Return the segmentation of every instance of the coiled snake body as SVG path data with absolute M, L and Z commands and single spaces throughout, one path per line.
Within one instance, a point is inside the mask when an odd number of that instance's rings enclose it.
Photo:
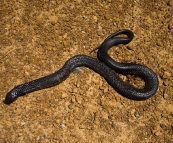
M 91 56 L 82 55 L 78 55 L 71 58 L 67 61 L 61 69 L 54 73 L 44 77 L 25 83 L 17 86 L 7 93 L 4 103 L 9 104 L 11 103 L 18 98 L 18 97 L 34 91 L 53 86 L 60 83 L 67 78 L 72 71 L 77 67 L 83 66 L 88 67 L 96 72 L 105 78 L 105 79 L 117 92 L 126 97 L 130 99 L 137 100 L 143 100 L 147 99 L 156 93 L 156 92 L 158 88 L 158 80 L 156 75 L 152 70 L 145 66 L 137 64 L 131 63 L 120 63 L 116 62 L 108 55 L 107 51 L 113 46 L 120 44 L 128 44 L 133 38 L 133 33 L 129 30 L 123 29 L 109 36 L 98 48 L 98 59 L 90 57 Z M 145 81 L 145 86 L 143 89 L 139 89 L 127 84 L 121 79 L 117 76 L 115 72 L 122 74 L 131 74 L 139 76 Z M 114 37 L 116 36 L 121 35 L 119 34 L 124 34 L 128 37 Z

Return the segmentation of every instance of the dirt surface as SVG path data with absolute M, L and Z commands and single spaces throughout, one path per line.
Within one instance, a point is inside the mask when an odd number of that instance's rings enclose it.
M 26 0 L 8 1 L 2 0 L 0 6 L 0 93 L 0 143 L 45 143 L 49 142 L 62 143 L 167 143 L 173 143 L 173 74 L 172 70 L 173 66 L 173 1 L 155 0 L 98 0 L 94 1 L 90 0 L 56 0 Z M 106 37 L 117 30 L 126 28 L 134 32 L 135 36 L 132 42 L 127 45 L 121 45 L 111 49 L 109 53 L 116 61 L 123 62 L 134 62 L 148 66 L 157 74 L 159 81 L 159 88 L 156 94 L 148 100 L 142 101 L 134 101 L 126 98 L 119 94 L 98 74 L 87 68 L 81 70 L 70 74 L 70 77 L 60 84 L 53 87 L 28 94 L 19 98 L 10 105 L 5 105 L 3 102 L 6 96 L 7 92 L 15 86 L 49 74 L 54 72 L 61 68 L 66 61 L 71 57 L 78 54 L 85 54 L 96 58 L 96 52 L 89 54 L 90 51 L 102 43 Z M 135 85 L 140 85 L 138 79 L 131 82 Z M 120 75 L 125 81 L 128 77 Z

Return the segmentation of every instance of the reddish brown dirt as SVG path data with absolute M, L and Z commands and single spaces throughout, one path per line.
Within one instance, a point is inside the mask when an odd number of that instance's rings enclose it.
M 0 142 L 5 143 L 47 143 L 51 142 L 60 143 L 152 143 L 173 143 L 173 71 L 173 1 L 153 0 L 115 0 L 98 0 L 94 1 L 90 0 L 76 0 L 72 1 L 68 0 L 46 0 L 42 1 L 38 0 L 15 0 L 8 1 L 2 0 L 0 7 L 0 94 Z M 146 65 L 156 72 L 159 79 L 159 88 L 156 94 L 150 99 L 143 101 L 135 101 L 127 99 L 120 95 L 98 74 L 87 68 L 85 68 L 78 74 L 71 73 L 69 78 L 59 85 L 46 89 L 35 92 L 19 98 L 10 105 L 6 105 L 2 102 L 6 98 L 6 93 L 16 85 L 47 75 L 56 71 L 71 57 L 78 54 L 84 54 L 96 57 L 96 52 L 89 54 L 91 50 L 101 44 L 106 37 L 117 30 L 126 28 L 133 31 L 135 36 L 132 42 L 125 46 L 118 46 L 111 49 L 109 53 L 116 61 L 125 62 L 134 62 Z M 138 84 L 138 81 L 130 77 L 133 82 Z

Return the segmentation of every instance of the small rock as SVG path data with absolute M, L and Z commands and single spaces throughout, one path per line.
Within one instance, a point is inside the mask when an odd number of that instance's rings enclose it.
M 5 28 L 10 29 L 11 27 L 11 25 L 10 24 L 6 24 Z
M 19 0 L 19 3 L 23 3 L 23 0 Z
M 157 129 L 153 129 L 152 132 L 154 135 L 158 130 Z
M 102 26 L 98 26 L 98 29 L 101 30 L 102 30 Z
M 159 131 L 157 131 L 153 134 L 157 136 L 161 135 L 163 134 Z
M 163 46 L 163 44 L 161 40 L 158 40 L 157 43 L 158 46 Z
M 71 102 L 74 103 L 76 101 L 74 95 L 71 99 Z
M 135 117 L 139 117 L 139 113 L 136 111 L 134 114 Z
M 168 63 L 173 63 L 173 58 L 170 58 L 168 59 L 167 60 Z
M 76 86 L 78 89 L 80 87 L 80 83 L 77 83 Z
M 78 67 L 73 70 L 73 73 L 76 74 L 78 74 L 86 67 L 82 66 L 80 67 Z
M 130 50 L 134 50 L 136 48 L 132 46 L 127 46 L 127 49 Z
M 20 138 L 23 134 L 22 133 L 18 133 L 18 135 Z
M 166 86 L 168 86 L 170 82 L 168 80 L 164 80 L 166 81 L 163 81 L 163 85 Z
M 148 23 L 152 23 L 152 19 L 148 16 L 146 16 L 146 22 Z
M 164 93 L 163 95 L 164 99 L 167 99 L 168 98 L 168 94 Z
M 63 129 L 65 128 L 65 125 L 64 124 L 60 124 L 60 128 Z
M 68 96 L 64 91 L 61 96 L 62 99 L 66 98 Z
M 58 17 L 56 16 L 50 16 L 49 18 L 50 22 L 57 23 L 58 19 Z
M 167 127 L 165 124 L 160 124 L 160 127 L 164 129 Z
M 60 119 L 58 119 L 54 122 L 57 124 L 61 123 L 60 122 Z
M 67 38 L 67 34 L 66 32 L 63 36 L 64 39 Z
M 169 30 L 173 29 L 173 23 L 169 23 L 168 25 L 168 29 L 171 29 Z
M 78 90 L 77 87 L 73 87 L 72 90 L 73 93 L 77 93 Z
M 168 1 L 167 5 L 169 6 L 173 6 L 173 0 L 169 0 L 171 1 Z
M 26 71 L 25 70 L 25 75 L 27 76 L 31 75 Z
M 72 110 L 73 108 L 74 110 L 75 105 L 74 104 L 70 104 L 69 103 L 68 108 Z
M 109 13 L 106 13 L 104 16 L 105 19 L 108 20 L 112 17 L 111 16 Z
M 168 114 L 173 113 L 173 105 L 172 104 L 168 104 L 166 109 L 168 113 Z
M 25 123 L 23 120 L 20 124 L 21 124 L 22 127 L 23 125 L 24 127 Z
M 141 35 L 141 29 L 137 29 L 135 32 L 139 38 Z
M 93 19 L 96 23 L 98 19 L 96 16 L 93 16 Z
M 16 37 L 15 40 L 18 41 L 22 38 L 19 37 Z
M 86 128 L 85 125 L 81 124 L 80 126 L 79 124 L 79 129 L 85 129 Z
M 166 70 L 163 74 L 162 78 L 165 79 L 172 77 L 170 76 L 172 75 L 168 72 Z
M 158 52 L 158 55 L 163 57 L 164 56 L 168 55 L 170 53 L 166 52 L 168 51 L 162 50 Z M 161 43 L 160 44 L 162 45 L 162 42 L 160 40 Z M 158 44 L 157 42 L 158 46 L 160 45 Z
M 46 108 L 43 110 L 46 114 L 48 111 L 48 109 Z
M 76 100 L 80 105 L 82 102 L 82 98 L 80 96 L 76 96 Z
M 73 71 L 74 74 L 78 74 L 82 71 L 78 68 L 75 68 Z
M 104 87 L 103 92 L 106 93 L 108 92 L 108 87 L 106 87 L 108 86 Z

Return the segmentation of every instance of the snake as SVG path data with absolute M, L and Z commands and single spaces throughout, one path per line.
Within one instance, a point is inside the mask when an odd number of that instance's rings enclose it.
M 127 29 L 122 29 L 112 34 L 105 39 L 101 45 L 97 47 L 98 50 L 97 55 L 97 59 L 90 56 L 80 54 L 73 57 L 66 61 L 64 65 L 57 71 L 49 75 L 30 81 L 16 86 L 11 90 L 7 94 L 4 101 L 5 104 L 10 104 L 16 100 L 19 97 L 35 91 L 51 87 L 59 84 L 65 80 L 70 74 L 73 71 L 78 67 L 87 67 L 97 73 L 104 78 L 107 82 L 109 84 L 120 94 L 126 98 L 139 101 L 147 99 L 154 95 L 157 91 L 159 82 L 157 76 L 151 69 L 146 66 L 134 63 L 129 63 L 117 62 L 109 56 L 108 51 L 111 47 L 116 46 L 120 44 L 127 44 L 132 41 L 134 36 L 133 32 Z M 131 74 L 129 75 L 134 75 L 140 77 L 145 82 L 144 87 L 140 88 L 135 87 L 128 83 L 122 80 L 119 76 L 119 74 L 126 75 Z M 124 36 L 118 36 L 122 34 Z

